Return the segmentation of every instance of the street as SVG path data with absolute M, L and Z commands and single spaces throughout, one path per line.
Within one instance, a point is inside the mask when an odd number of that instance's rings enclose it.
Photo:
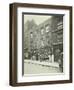
M 46 65 L 42 63 L 43 64 L 37 64 L 39 63 L 35 64 L 37 63 L 24 62 L 24 74 L 40 74 L 53 73 L 60 73 L 59 67 L 51 66 L 52 65 L 48 66 Z

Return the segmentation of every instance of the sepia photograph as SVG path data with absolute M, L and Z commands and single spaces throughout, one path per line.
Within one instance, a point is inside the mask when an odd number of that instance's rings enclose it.
M 26 14 L 28 13 L 23 13 L 23 27 L 24 35 L 23 33 L 24 40 L 23 38 L 24 42 L 25 43 L 21 43 L 24 44 L 23 47 L 24 50 L 21 51 L 24 51 L 23 64 L 21 65 L 23 65 L 22 69 L 23 75 L 46 75 L 53 74 L 55 75 L 61 73 L 61 74 L 64 73 L 63 56 L 63 16 L 65 15 L 59 14 L 40 14 L 32 13 Z

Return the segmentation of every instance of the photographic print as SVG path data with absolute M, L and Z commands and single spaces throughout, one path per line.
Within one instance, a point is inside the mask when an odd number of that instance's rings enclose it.
M 23 15 L 24 23 L 23 21 L 24 26 L 23 24 L 24 28 L 23 26 L 24 32 L 24 44 L 23 42 L 24 49 L 23 47 L 24 51 L 24 61 L 23 65 L 24 63 L 23 75 L 27 75 L 25 74 L 32 75 L 37 75 L 46 74 L 46 75 L 54 73 L 54 74 L 59 73 L 57 74 L 62 73 L 63 73 L 63 67 L 64 69 L 63 60 L 63 15 L 55 15 L 57 14 L 52 15 L 48 14 L 49 15 L 42 15 L 44 14 L 39 15 L 35 13 L 33 14 L 27 14 L 23 13 Z
M 14 3 L 10 4 L 10 78 L 9 82 L 11 86 L 20 86 L 37 85 L 54 84 L 72 83 L 72 7 L 70 6 L 49 5 L 36 4 L 18 3 Z

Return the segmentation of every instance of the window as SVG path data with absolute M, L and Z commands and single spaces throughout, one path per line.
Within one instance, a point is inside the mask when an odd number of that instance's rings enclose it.
M 33 37 L 33 33 L 31 31 L 30 35 L 32 39 Z
M 63 25 L 60 25 L 56 28 L 59 29 L 63 29 Z
M 41 32 L 41 34 L 44 34 L 44 29 L 42 27 Z
M 41 46 L 44 46 L 44 42 L 42 40 L 41 42 Z
M 57 29 L 63 29 L 63 22 L 61 20 L 57 25 Z
M 46 26 L 46 32 L 49 32 L 49 26 Z

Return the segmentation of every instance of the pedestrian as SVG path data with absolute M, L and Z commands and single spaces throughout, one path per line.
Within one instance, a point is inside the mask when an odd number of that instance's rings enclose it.
M 60 71 L 63 72 L 63 61 L 61 57 L 61 53 L 60 56 L 58 60 L 59 66 Z

